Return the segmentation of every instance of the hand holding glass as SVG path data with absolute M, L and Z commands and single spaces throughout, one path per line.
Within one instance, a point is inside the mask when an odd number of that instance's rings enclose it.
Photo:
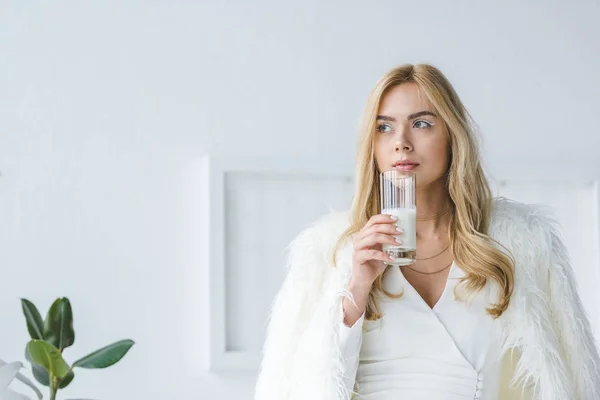
M 397 216 L 396 226 L 402 230 L 404 233 L 396 238 L 401 240 L 402 244 L 398 245 L 386 244 L 382 245 L 384 252 L 396 260 L 392 261 L 386 261 L 386 264 L 395 265 L 409 265 L 415 263 L 416 253 L 416 177 L 413 171 L 388 170 L 380 173 L 380 200 L 381 214 L 387 214 Z

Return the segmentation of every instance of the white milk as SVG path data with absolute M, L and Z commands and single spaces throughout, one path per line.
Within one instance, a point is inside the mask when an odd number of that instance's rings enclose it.
M 396 226 L 403 230 L 403 234 L 396 237 L 403 242 L 401 245 L 383 244 L 383 251 L 393 257 L 398 258 L 397 262 L 387 262 L 388 264 L 401 265 L 413 264 L 416 254 L 416 208 L 396 208 L 394 209 L 385 209 L 380 213 L 397 216 Z

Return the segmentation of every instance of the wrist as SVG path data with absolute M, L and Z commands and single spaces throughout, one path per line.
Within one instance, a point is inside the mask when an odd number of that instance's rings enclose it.
M 357 280 L 353 277 L 352 277 L 349 282 L 348 286 L 348 290 L 352 292 L 354 294 L 368 295 L 371 289 L 373 282 L 366 282 L 358 280 Z

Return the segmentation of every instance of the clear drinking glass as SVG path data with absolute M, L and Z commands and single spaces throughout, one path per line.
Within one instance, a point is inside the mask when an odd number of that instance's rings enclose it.
M 409 265 L 415 263 L 416 253 L 416 177 L 414 172 L 410 171 L 403 171 L 394 169 L 380 173 L 380 200 L 381 214 L 387 214 L 397 216 L 396 226 L 403 230 L 403 234 L 397 237 L 404 243 L 400 245 L 383 244 L 383 251 L 396 260 L 394 261 L 386 261 L 386 264 L 393 265 Z

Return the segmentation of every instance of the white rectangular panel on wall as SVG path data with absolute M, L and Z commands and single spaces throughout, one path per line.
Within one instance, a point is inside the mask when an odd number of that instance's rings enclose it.
M 207 234 L 203 236 L 201 247 L 207 251 L 203 262 L 210 288 L 204 299 L 209 303 L 208 365 L 213 372 L 254 372 L 259 365 L 269 309 L 285 275 L 285 248 L 302 229 L 307 227 L 320 216 L 334 210 L 347 210 L 350 206 L 353 187 L 351 168 L 329 164 L 325 161 L 312 162 L 284 159 L 238 159 L 206 157 L 202 163 L 203 189 L 206 199 L 200 225 Z M 569 174 L 548 179 L 548 175 L 522 174 L 504 175 L 495 180 L 498 194 L 524 203 L 541 203 L 549 206 L 562 226 L 566 245 L 570 253 L 582 300 L 590 317 L 597 339 L 600 335 L 600 292 L 596 289 L 600 284 L 600 229 L 597 179 L 585 179 L 573 180 Z
M 351 172 L 339 166 L 284 160 L 245 159 L 206 158 L 205 165 L 209 172 L 206 187 L 210 198 L 206 222 L 210 233 L 207 237 L 209 253 L 208 257 L 210 282 L 210 340 L 210 370 L 217 372 L 254 371 L 259 365 L 270 306 L 284 279 L 286 255 L 285 248 L 302 229 L 307 227 L 319 217 L 331 211 L 339 211 L 349 209 L 353 190 Z
M 600 313 L 598 307 L 600 303 L 600 250 L 600 228 L 598 194 L 598 182 L 590 179 L 574 179 L 567 177 L 552 178 L 547 176 L 543 178 L 514 178 L 497 181 L 498 194 L 520 202 L 531 204 L 541 204 L 547 206 L 562 227 L 562 235 L 569 254 L 578 285 L 581 299 L 588 314 L 597 340 L 600 342 Z

